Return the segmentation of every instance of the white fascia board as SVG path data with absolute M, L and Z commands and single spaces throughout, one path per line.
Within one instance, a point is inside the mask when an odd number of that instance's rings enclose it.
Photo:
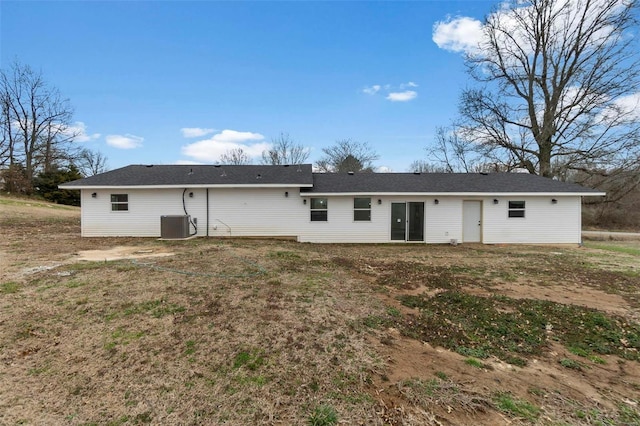
M 192 189 L 201 188 L 278 188 L 305 187 L 312 187 L 312 184 L 290 184 L 210 184 L 180 185 L 101 185 L 79 186 L 73 186 L 59 185 L 59 189 L 78 190 L 88 189 L 92 190 L 105 189 L 119 190 L 134 189 L 181 189 L 188 188 Z
M 555 197 L 568 196 L 606 196 L 605 192 L 590 193 L 576 192 L 512 192 L 508 193 L 492 192 L 485 193 L 467 192 L 383 192 L 350 192 L 338 193 L 334 192 L 322 193 L 317 193 L 301 192 L 300 197 L 319 197 L 342 196 L 402 196 L 406 197 L 411 196 L 441 196 L 478 197 L 513 197 L 518 196 L 522 197 L 551 196 Z

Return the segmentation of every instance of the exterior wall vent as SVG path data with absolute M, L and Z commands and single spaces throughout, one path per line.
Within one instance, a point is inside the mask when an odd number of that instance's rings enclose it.
M 166 239 L 181 239 L 189 237 L 189 216 L 185 215 L 167 215 L 165 216 L 161 216 L 161 238 Z

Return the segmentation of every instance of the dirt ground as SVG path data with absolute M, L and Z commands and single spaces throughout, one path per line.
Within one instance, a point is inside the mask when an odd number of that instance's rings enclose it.
M 422 312 L 401 302 L 403 295 L 437 296 L 454 284 L 466 294 L 483 297 L 502 296 L 516 300 L 532 299 L 590 308 L 632 325 L 640 321 L 640 244 L 626 242 L 622 249 L 615 251 L 588 246 L 534 246 L 314 245 L 282 241 L 197 239 L 184 241 L 126 238 L 80 238 L 78 209 L 0 198 L 0 424 L 335 424 L 326 411 L 334 411 L 340 424 L 405 425 L 640 424 L 640 361 L 606 353 L 582 359 L 556 339 L 552 328 L 543 352 L 527 357 L 526 365 L 512 365 L 492 355 L 473 366 L 467 356 L 412 336 L 395 324 L 416 320 Z M 581 368 L 567 368 L 565 360 L 576 360 Z

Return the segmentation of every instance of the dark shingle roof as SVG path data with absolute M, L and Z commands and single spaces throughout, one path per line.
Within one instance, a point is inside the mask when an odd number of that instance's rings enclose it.
M 290 166 L 248 165 L 237 166 L 229 165 L 131 165 L 87 178 L 69 182 L 60 186 L 67 189 L 101 187 L 134 187 L 138 186 L 153 187 L 174 187 L 236 185 L 289 185 L 302 187 L 303 193 L 316 194 L 363 193 L 479 193 L 578 193 L 584 195 L 601 195 L 600 191 L 586 188 L 576 184 L 566 183 L 525 173 L 491 173 L 487 174 L 447 173 L 353 173 L 312 173 L 312 166 L 308 164 Z
M 260 165 L 244 165 L 240 166 L 226 165 L 132 165 L 117 169 L 90 177 L 70 182 L 62 185 L 67 188 L 118 186 L 182 186 L 205 185 L 284 185 L 303 186 L 313 184 L 311 164 L 280 166 Z
M 302 190 L 311 193 L 579 193 L 583 194 L 592 193 L 599 195 L 600 191 L 586 188 L 576 184 L 562 182 L 526 173 L 424 173 L 420 174 L 408 173 L 313 173 L 313 187 Z

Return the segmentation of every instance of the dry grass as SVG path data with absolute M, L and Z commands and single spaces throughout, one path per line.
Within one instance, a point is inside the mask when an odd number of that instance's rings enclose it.
M 0 202 L 0 361 L 0 424 L 304 424 L 321 421 L 332 422 L 334 412 L 340 424 L 593 424 L 622 421 L 632 424 L 639 418 L 640 373 L 639 362 L 602 354 L 598 363 L 580 359 L 585 371 L 564 368 L 557 360 L 580 358 L 552 340 L 523 368 L 510 366 L 494 358 L 483 359 L 481 370 L 464 362 L 469 357 L 408 338 L 391 326 L 418 318 L 418 309 L 401 305 L 398 296 L 420 296 L 425 300 L 445 291 L 469 292 L 477 297 L 497 294 L 567 303 L 584 291 L 602 311 L 633 318 L 637 313 L 637 254 L 632 250 L 588 248 L 386 245 L 310 245 L 284 241 L 218 240 L 199 239 L 180 242 L 162 242 L 150 239 L 80 239 L 77 211 L 16 200 Z M 123 245 L 137 247 L 140 253 L 172 252 L 174 256 L 131 260 L 77 262 L 75 252 L 110 248 Z M 520 406 L 540 414 L 527 419 L 511 413 Z

